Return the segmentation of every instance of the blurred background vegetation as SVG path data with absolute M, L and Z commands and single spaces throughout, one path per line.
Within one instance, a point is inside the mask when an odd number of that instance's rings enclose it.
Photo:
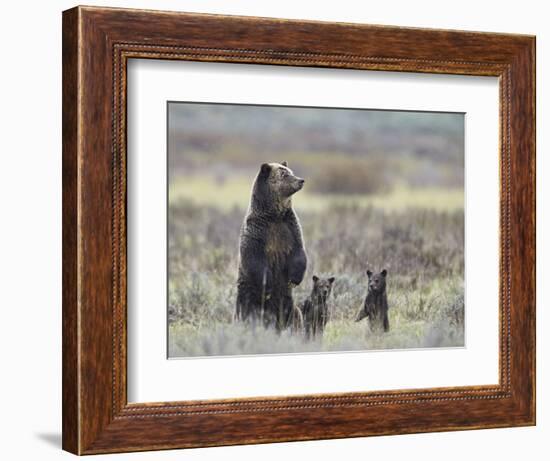
M 464 119 L 463 114 L 182 103 L 170 103 L 168 134 L 169 157 L 169 356 L 192 356 L 449 346 L 464 345 Z M 292 200 L 301 221 L 309 262 L 305 280 L 295 291 L 295 302 L 300 302 L 310 293 L 312 274 L 336 277 L 331 306 L 331 319 L 323 338 L 309 343 L 299 336 L 252 330 L 232 322 L 235 302 L 239 230 L 250 199 L 250 188 L 261 163 L 287 161 L 296 174 L 306 179 L 305 187 Z M 366 295 L 366 268 L 377 270 L 387 267 L 391 333 L 372 335 L 365 324 L 352 322 Z

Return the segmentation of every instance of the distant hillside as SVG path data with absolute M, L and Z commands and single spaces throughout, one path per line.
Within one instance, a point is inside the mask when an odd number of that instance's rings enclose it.
M 388 167 L 398 165 L 404 180 L 411 184 L 419 182 L 425 185 L 462 185 L 464 176 L 464 114 L 367 110 L 359 109 L 334 109 L 214 104 L 180 103 L 169 103 L 169 134 L 170 166 L 184 174 L 203 165 L 213 167 L 212 161 L 243 168 L 249 165 L 257 165 L 258 161 L 281 159 L 290 155 L 294 162 L 303 163 L 300 154 L 306 154 L 310 162 L 313 158 L 326 159 L 327 155 L 359 159 L 378 159 L 388 163 Z

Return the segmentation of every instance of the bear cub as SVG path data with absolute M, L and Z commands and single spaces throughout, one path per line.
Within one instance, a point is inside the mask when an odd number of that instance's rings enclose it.
M 324 278 L 320 278 L 314 275 L 312 279 L 313 281 L 313 288 L 309 298 L 304 301 L 302 308 L 302 312 L 306 338 L 308 339 L 315 338 L 317 335 L 322 336 L 325 327 L 328 321 L 329 313 L 328 305 L 327 301 L 331 293 L 333 284 L 335 280 L 335 277 Z
M 363 307 L 358 314 L 355 321 L 358 322 L 365 318 L 369 318 L 369 324 L 371 331 L 380 331 L 389 332 L 388 306 L 386 290 L 386 278 L 387 272 L 385 268 L 379 273 L 374 273 L 367 269 L 368 283 L 368 292 Z
M 293 301 L 292 289 L 302 282 L 307 264 L 307 260 L 300 223 L 292 205 L 292 196 L 303 188 L 304 180 L 293 173 L 286 162 L 262 164 L 253 185 L 249 207 L 242 226 L 239 245 L 239 264 L 237 285 L 236 320 L 251 320 L 280 331 L 291 325 L 296 308 Z

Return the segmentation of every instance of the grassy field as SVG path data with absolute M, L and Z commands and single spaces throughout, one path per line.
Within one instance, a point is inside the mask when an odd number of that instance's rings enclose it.
M 464 231 L 463 190 L 397 187 L 385 194 L 351 196 L 308 193 L 306 188 L 295 196 L 294 204 L 302 224 L 308 259 L 308 268 L 303 283 L 294 290 L 295 302 L 301 302 L 311 291 L 313 274 L 336 277 L 331 302 L 331 317 L 322 339 L 306 342 L 302 336 L 284 332 L 280 335 L 262 328 L 256 329 L 233 322 L 238 258 L 238 235 L 250 194 L 250 181 L 236 177 L 221 182 L 204 175 L 171 182 L 169 198 L 169 357 L 282 353 L 452 346 L 462 346 L 464 342 Z M 353 321 L 364 300 L 367 285 L 366 268 L 388 270 L 388 293 L 391 332 L 378 334 L 369 331 L 366 321 L 359 323 Z
M 312 210 L 321 211 L 334 206 L 351 204 L 361 207 L 371 206 L 390 211 L 397 211 L 411 208 L 432 209 L 442 211 L 450 211 L 462 209 L 464 205 L 464 190 L 460 188 L 408 187 L 403 185 L 395 187 L 390 191 L 372 194 L 365 194 L 353 196 L 338 194 L 317 194 L 308 192 L 307 187 L 293 199 L 294 206 L 297 211 L 306 210 Z M 181 178 L 171 182 L 169 194 L 170 202 L 176 204 L 182 200 L 191 200 L 196 204 L 216 206 L 226 210 L 236 207 L 247 208 L 250 197 L 251 184 L 249 177 L 242 177 L 236 176 L 221 181 L 212 176 L 200 175 Z

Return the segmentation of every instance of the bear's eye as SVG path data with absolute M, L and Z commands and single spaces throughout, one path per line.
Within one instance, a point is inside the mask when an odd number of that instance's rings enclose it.
M 288 176 L 288 172 L 285 170 L 281 170 L 281 177 L 285 178 L 286 177 Z

